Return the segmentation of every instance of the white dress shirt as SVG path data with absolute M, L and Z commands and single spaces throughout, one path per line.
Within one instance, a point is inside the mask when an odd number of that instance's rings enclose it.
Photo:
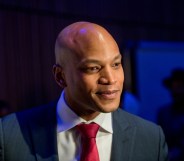
M 64 99 L 64 92 L 62 92 L 61 96 L 57 104 L 57 135 L 58 153 L 59 161 L 79 161 L 81 148 L 80 137 L 78 133 L 76 133 L 76 129 L 75 126 L 81 123 L 89 123 L 94 122 L 100 126 L 99 130 L 96 137 L 97 148 L 98 150 L 100 161 L 110 161 L 111 154 L 112 138 L 113 131 L 112 126 L 112 118 L 111 113 L 100 113 L 95 119 L 88 121 L 85 120 L 76 115 L 73 111 L 69 108 Z

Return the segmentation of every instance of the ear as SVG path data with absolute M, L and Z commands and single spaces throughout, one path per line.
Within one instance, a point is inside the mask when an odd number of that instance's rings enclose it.
M 67 86 L 66 83 L 64 75 L 63 69 L 60 65 L 56 64 L 54 65 L 53 66 L 53 72 L 56 83 L 63 89 Z

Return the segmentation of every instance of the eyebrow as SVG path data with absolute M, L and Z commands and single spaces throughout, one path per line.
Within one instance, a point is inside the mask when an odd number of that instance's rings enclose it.
M 88 64 L 86 63 L 92 63 L 97 64 L 101 62 L 101 60 L 93 59 L 86 59 L 82 61 L 81 64 L 86 64 L 84 63 Z M 118 55 L 114 57 L 113 61 L 117 60 L 122 58 L 121 54 L 118 54 Z

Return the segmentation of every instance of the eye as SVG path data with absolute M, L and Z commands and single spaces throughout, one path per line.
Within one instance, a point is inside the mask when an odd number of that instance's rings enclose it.
M 93 67 L 87 67 L 83 68 L 83 70 L 86 74 L 87 73 L 91 74 L 96 73 L 100 71 L 100 67 L 96 66 L 91 66 Z
M 121 62 L 116 62 L 118 63 L 114 63 L 112 66 L 113 68 L 118 69 L 120 66 L 121 68 L 122 63 L 121 65 Z
M 88 67 L 87 69 L 88 71 L 93 72 L 99 71 L 100 68 L 96 66 L 94 67 Z

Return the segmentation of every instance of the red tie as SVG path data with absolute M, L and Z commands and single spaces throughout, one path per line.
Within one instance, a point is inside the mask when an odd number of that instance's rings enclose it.
M 97 148 L 96 143 L 96 135 L 99 128 L 99 125 L 95 124 L 96 123 L 93 123 L 89 124 L 81 124 L 77 125 L 77 127 L 80 133 L 81 133 L 82 149 L 81 157 L 80 161 L 99 161 L 99 157 Z

